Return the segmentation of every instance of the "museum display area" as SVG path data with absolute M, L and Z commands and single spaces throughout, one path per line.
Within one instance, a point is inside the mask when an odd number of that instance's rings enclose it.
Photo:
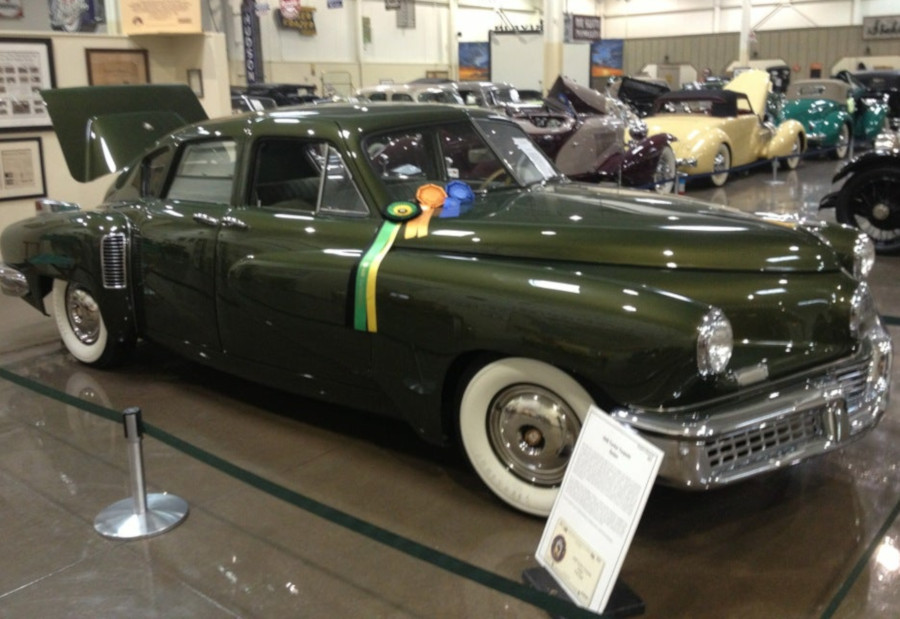
M 900 16 L 882 0 L 767 2 L 416 2 L 408 0 L 49 2 L 38 11 L 26 2 L 0 3 L 0 422 L 1 617 L 892 617 L 900 606 L 900 424 L 892 340 L 900 328 L 900 119 L 894 113 Z M 640 109 L 619 90 L 652 95 Z

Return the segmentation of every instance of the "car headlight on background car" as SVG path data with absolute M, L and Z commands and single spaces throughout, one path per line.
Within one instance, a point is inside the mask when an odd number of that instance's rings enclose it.
M 865 234 L 859 234 L 853 246 L 854 265 L 853 276 L 860 280 L 865 280 L 871 272 L 875 261 L 875 251 L 874 244 L 870 238 Z
M 733 349 L 733 334 L 730 322 L 721 310 L 713 307 L 704 317 L 698 330 L 697 347 L 697 364 L 700 374 L 705 377 L 723 373 L 730 360 Z

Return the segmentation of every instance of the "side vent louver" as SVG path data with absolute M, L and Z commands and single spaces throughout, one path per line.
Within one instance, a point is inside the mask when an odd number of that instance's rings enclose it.
M 127 279 L 126 257 L 127 253 L 127 243 L 125 233 L 113 233 L 103 237 L 101 243 L 101 259 L 103 286 L 107 289 L 122 289 L 126 287 Z

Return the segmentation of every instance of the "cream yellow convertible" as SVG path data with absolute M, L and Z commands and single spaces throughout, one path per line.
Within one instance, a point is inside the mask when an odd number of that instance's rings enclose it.
M 806 147 L 806 138 L 803 124 L 790 119 L 777 126 L 764 120 L 766 101 L 770 87 L 769 73 L 758 70 L 751 70 L 738 75 L 721 90 L 691 90 L 666 93 L 655 100 L 653 115 L 645 118 L 650 135 L 667 132 L 678 138 L 672 145 L 678 160 L 678 171 L 687 174 L 689 178 L 709 178 L 713 185 L 722 187 L 733 169 L 762 160 L 780 160 L 783 165 L 791 169 L 795 168 Z

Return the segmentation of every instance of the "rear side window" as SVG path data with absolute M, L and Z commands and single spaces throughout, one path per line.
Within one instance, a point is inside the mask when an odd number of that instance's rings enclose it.
M 191 142 L 184 147 L 167 195 L 168 199 L 215 203 L 230 203 L 235 170 L 237 149 L 232 140 Z

